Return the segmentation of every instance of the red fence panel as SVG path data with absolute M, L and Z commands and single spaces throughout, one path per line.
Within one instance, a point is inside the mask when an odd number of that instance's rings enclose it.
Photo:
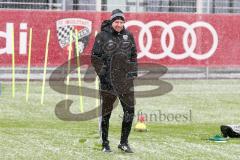
M 138 50 L 138 58 L 140 63 L 159 63 L 166 66 L 194 66 L 198 67 L 207 66 L 240 66 L 240 56 L 237 55 L 240 53 L 240 32 L 239 28 L 240 24 L 240 15 L 187 14 L 157 13 L 126 13 L 127 20 L 125 25 L 133 34 L 135 38 Z M 29 35 L 29 28 L 33 28 L 32 47 L 32 66 L 43 66 L 45 49 L 47 34 L 47 30 L 50 29 L 51 33 L 49 48 L 48 66 L 58 66 L 67 61 L 68 54 L 69 34 L 71 30 L 78 29 L 79 32 L 78 37 L 82 40 L 79 44 L 82 56 L 81 60 L 84 60 L 90 63 L 89 55 L 91 54 L 91 49 L 93 44 L 96 31 L 100 31 L 101 22 L 110 17 L 110 13 L 104 12 L 69 12 L 47 11 L 6 11 L 1 11 L 0 22 L 0 66 L 11 66 L 12 61 L 11 59 L 13 39 L 15 44 L 15 57 L 17 66 L 27 66 L 27 58 Z M 14 40 L 11 32 L 14 31 Z

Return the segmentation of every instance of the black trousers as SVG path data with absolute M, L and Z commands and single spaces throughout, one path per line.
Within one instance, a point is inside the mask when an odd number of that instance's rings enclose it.
M 101 124 L 102 138 L 102 144 L 104 145 L 109 143 L 108 139 L 109 123 L 109 119 L 110 119 L 113 108 L 113 105 L 117 98 L 119 98 L 121 104 L 123 109 L 124 115 L 122 121 L 121 138 L 120 143 L 128 143 L 128 137 L 130 133 L 134 116 L 134 92 L 130 92 L 126 94 L 123 94 L 119 96 L 109 93 L 101 91 L 100 90 L 100 94 L 102 102 L 102 120 Z

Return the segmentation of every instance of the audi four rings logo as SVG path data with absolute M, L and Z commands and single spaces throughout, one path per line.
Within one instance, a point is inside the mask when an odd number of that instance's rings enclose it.
M 175 21 L 169 24 L 167 24 L 161 21 L 152 21 L 146 24 L 140 21 L 134 20 L 125 23 L 125 27 L 135 26 L 139 26 L 141 29 L 138 37 L 138 41 L 141 52 L 139 53 L 138 54 L 138 58 L 144 57 L 145 56 L 149 58 L 157 60 L 157 59 L 161 59 L 167 56 L 177 60 L 184 59 L 188 57 L 191 57 L 197 60 L 201 60 L 206 59 L 212 56 L 215 52 L 217 48 L 218 44 L 218 36 L 216 31 L 213 26 L 208 23 L 201 21 L 195 22 L 191 24 L 190 25 L 185 22 L 181 21 Z M 195 32 L 194 29 L 199 27 L 203 27 L 208 29 L 212 35 L 213 41 L 211 45 L 211 48 L 205 53 L 198 54 L 193 51 L 195 50 L 197 43 L 197 37 Z M 150 30 L 151 27 L 162 27 L 163 31 L 160 38 L 160 43 L 162 47 L 163 51 L 162 53 L 152 53 L 151 54 L 150 49 L 152 46 L 152 40 L 153 40 L 151 31 Z M 186 29 L 183 35 L 183 47 L 185 51 L 184 53 L 178 54 L 172 52 L 172 51 L 174 47 L 175 39 L 174 34 L 172 28 L 174 28 L 175 27 L 182 27 Z M 146 33 L 147 41 L 145 45 L 144 43 L 144 36 Z M 191 43 L 189 46 L 188 41 L 188 37 L 191 36 Z M 167 44 L 167 34 L 169 37 L 169 44 Z

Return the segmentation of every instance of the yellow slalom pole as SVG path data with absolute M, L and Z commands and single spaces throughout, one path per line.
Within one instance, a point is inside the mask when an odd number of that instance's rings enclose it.
M 68 63 L 67 74 L 66 89 L 66 101 L 68 98 L 68 90 L 70 75 L 69 76 L 70 72 L 71 62 L 72 46 L 72 30 L 70 33 L 70 40 L 69 44 L 70 42 L 68 49 Z M 65 103 L 65 106 L 67 106 L 67 103 Z
M 26 94 L 26 102 L 28 102 L 29 94 L 29 85 L 30 75 L 31 61 L 31 54 L 32 40 L 32 28 L 30 28 L 29 38 L 29 42 L 28 55 L 28 66 L 27 75 L 27 79 Z
M 14 30 L 13 28 L 12 35 L 12 97 L 15 98 L 15 51 L 14 36 Z
M 42 89 L 41 100 L 41 104 L 43 104 L 44 98 L 45 85 L 46 77 L 46 72 L 48 57 L 48 49 L 50 37 L 50 29 L 48 29 L 47 37 L 46 46 L 45 53 L 44 68 L 43 78 Z
M 79 31 L 75 30 L 75 38 L 76 36 L 75 40 L 75 44 L 77 55 L 77 67 L 78 77 L 79 87 L 80 101 L 80 112 L 84 112 L 83 105 L 83 99 L 81 87 L 82 86 L 81 77 L 80 60 L 79 50 L 78 43 L 78 32 Z

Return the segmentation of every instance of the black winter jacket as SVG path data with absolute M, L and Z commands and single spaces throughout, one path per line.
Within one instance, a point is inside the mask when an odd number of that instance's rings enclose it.
M 92 64 L 95 69 L 96 72 L 100 79 L 101 85 L 103 85 L 104 89 L 110 90 L 112 89 L 110 77 L 112 78 L 117 76 L 112 76 L 118 74 L 122 73 L 118 71 L 120 70 L 127 70 L 127 74 L 126 76 L 131 79 L 132 78 L 137 76 L 137 58 L 136 47 L 135 42 L 133 36 L 129 31 L 124 28 L 121 32 L 117 32 L 112 28 L 110 20 L 106 20 L 102 23 L 101 28 L 101 32 L 98 33 L 96 37 L 92 51 L 91 60 Z M 126 67 L 126 60 L 130 67 Z M 117 72 L 113 73 L 110 73 L 110 70 L 112 70 L 111 72 L 115 70 Z

